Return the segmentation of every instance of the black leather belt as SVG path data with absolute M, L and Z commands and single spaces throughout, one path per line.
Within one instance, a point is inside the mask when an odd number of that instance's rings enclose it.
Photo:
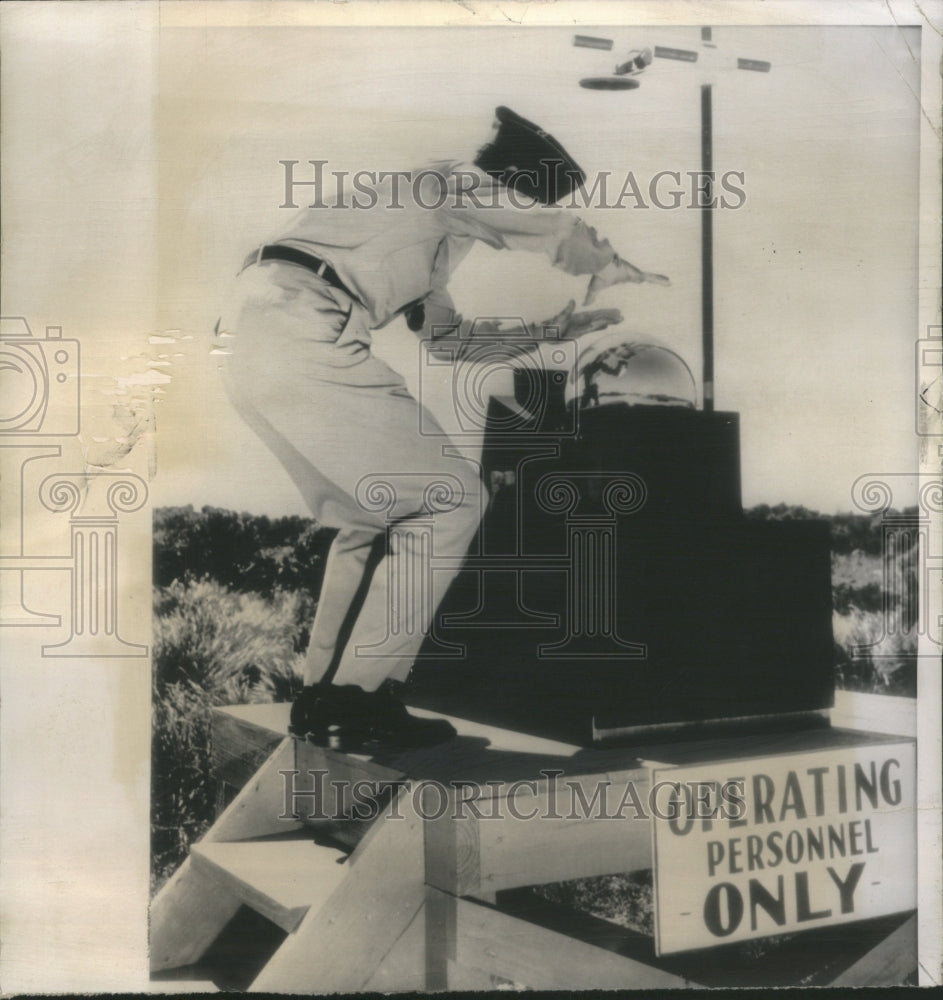
M 275 244 L 263 246 L 253 251 L 246 259 L 243 264 L 242 271 L 254 264 L 267 260 L 277 260 L 298 265 L 311 271 L 329 284 L 343 292 L 356 301 L 356 296 L 344 285 L 334 268 L 325 261 L 313 255 L 289 246 Z

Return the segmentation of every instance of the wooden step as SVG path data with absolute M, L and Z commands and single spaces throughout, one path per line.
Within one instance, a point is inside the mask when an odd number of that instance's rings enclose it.
M 196 868 L 218 881 L 221 886 L 233 893 L 244 903 L 291 934 L 310 907 L 324 903 L 346 876 L 346 853 L 334 847 L 316 844 L 312 839 L 277 839 L 225 843 L 203 842 L 193 845 L 190 855 Z

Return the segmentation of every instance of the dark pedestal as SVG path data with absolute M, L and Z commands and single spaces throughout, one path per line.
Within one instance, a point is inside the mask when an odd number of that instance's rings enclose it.
M 495 494 L 478 541 L 439 612 L 434 636 L 462 647 L 461 655 L 437 656 L 429 642 L 414 669 L 411 702 L 503 727 L 584 744 L 603 734 L 629 736 L 721 725 L 785 726 L 830 706 L 833 694 L 829 530 L 823 522 L 760 523 L 743 518 L 740 502 L 738 416 L 661 407 L 608 406 L 580 412 L 577 427 L 550 416 L 529 426 L 506 419 L 511 402 L 494 400 L 491 409 L 501 430 L 488 433 L 483 456 L 484 476 Z

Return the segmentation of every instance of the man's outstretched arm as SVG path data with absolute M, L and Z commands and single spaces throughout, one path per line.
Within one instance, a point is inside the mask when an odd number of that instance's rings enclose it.
M 573 275 L 593 275 L 584 304 L 588 304 L 602 288 L 622 282 L 671 284 L 665 276 L 644 272 L 620 258 L 607 239 L 601 239 L 596 232 L 574 213 L 566 210 L 542 207 L 518 207 L 511 201 L 508 190 L 492 178 L 475 174 L 479 184 L 471 193 L 466 186 L 461 197 L 457 191 L 440 210 L 444 226 L 453 235 L 476 239 L 496 249 L 519 249 L 546 255 L 554 266 Z M 452 175 L 456 185 L 462 182 L 463 175 Z

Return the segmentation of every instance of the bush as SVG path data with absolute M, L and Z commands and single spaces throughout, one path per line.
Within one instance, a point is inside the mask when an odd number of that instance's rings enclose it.
M 212 579 L 235 592 L 253 592 L 271 598 L 277 590 L 301 590 L 315 597 L 320 590 L 327 553 L 336 533 L 309 518 L 285 517 L 274 519 L 205 506 L 198 514 L 189 506 L 155 510 L 153 535 L 155 583 L 162 588 L 174 583 Z
M 190 844 L 204 833 L 214 816 L 215 792 L 211 778 L 211 708 L 220 705 L 292 700 L 301 688 L 303 652 L 316 603 L 308 594 L 277 591 L 270 600 L 256 594 L 234 594 L 218 583 L 205 580 L 191 583 L 176 582 L 155 592 L 152 771 L 152 875 L 156 888 L 186 857 Z
M 835 639 L 836 681 L 838 687 L 849 690 L 916 697 L 916 671 L 917 639 L 916 630 L 887 633 L 884 611 L 866 611 L 852 606 L 845 614 L 833 614 L 833 634 Z
M 654 936 L 653 890 L 651 869 L 631 873 L 582 878 L 535 887 L 533 894 L 550 902 L 587 913 L 649 936 Z
M 151 835 L 152 868 L 151 873 L 152 891 L 156 891 L 187 856 L 190 844 L 202 836 L 212 821 L 215 804 L 215 791 L 211 780 L 210 715 L 211 699 L 203 689 L 191 682 L 165 685 L 159 693 L 155 685 L 153 704 Z
M 201 686 L 219 704 L 290 700 L 300 685 L 301 660 L 316 605 L 314 599 L 302 592 L 288 593 L 278 590 L 270 600 L 258 594 L 235 594 L 215 581 L 205 580 L 193 583 L 176 582 L 155 594 L 154 658 L 158 695 L 162 686 L 185 681 Z
M 915 537 L 909 546 L 886 560 L 879 546 L 877 554 L 869 554 L 861 549 L 845 554 L 832 553 L 833 633 L 835 641 L 835 680 L 839 688 L 866 692 L 916 697 L 917 637 L 914 600 L 919 584 L 917 543 Z M 879 523 L 874 531 L 880 539 L 882 530 Z

